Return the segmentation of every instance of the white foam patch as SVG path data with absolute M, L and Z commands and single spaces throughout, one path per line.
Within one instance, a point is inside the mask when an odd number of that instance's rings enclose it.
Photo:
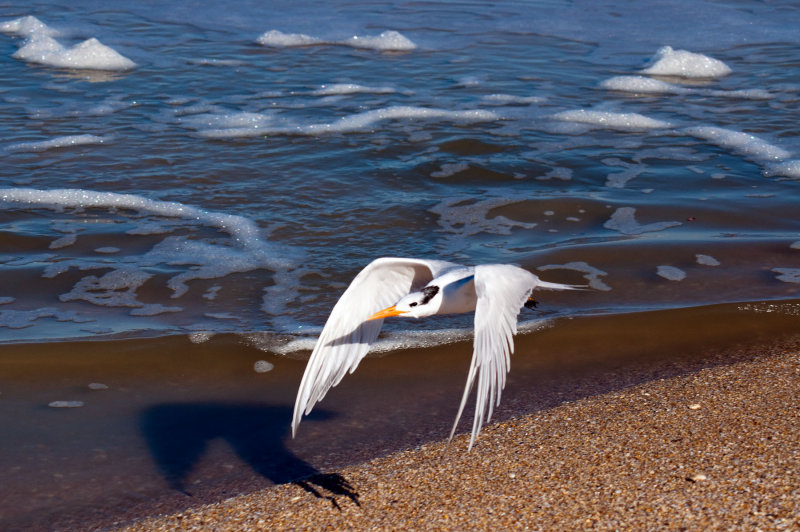
M 397 91 L 392 87 L 386 86 L 367 86 L 356 84 L 343 84 L 336 84 L 322 85 L 319 89 L 315 90 L 312 94 L 319 96 L 346 95 L 361 93 L 378 94 L 390 94 Z
M 397 31 L 390 30 L 382 32 L 379 36 L 354 36 L 340 43 L 341 44 L 348 45 L 357 48 L 361 48 L 372 49 L 380 51 L 410 51 L 417 48 L 417 45 Z
M 214 335 L 214 333 L 208 332 L 194 332 L 188 335 L 189 341 L 195 344 L 205 343 L 211 339 Z
M 76 283 L 70 292 L 60 295 L 59 299 L 64 302 L 82 300 L 101 306 L 120 307 L 140 307 L 144 306 L 136 298 L 136 290 L 149 279 L 153 276 L 136 268 L 126 268 L 111 271 L 99 277 L 92 275 L 85 276 Z
M 321 39 L 315 38 L 308 35 L 295 33 L 286 33 L 276 30 L 269 30 L 257 38 L 258 43 L 265 46 L 278 47 L 291 47 L 310 46 L 318 44 L 326 44 Z
M 800 268 L 773 268 L 772 271 L 778 274 L 776 278 L 781 281 L 789 283 L 800 283 Z
M 59 68 L 87 70 L 126 71 L 135 68 L 136 64 L 113 49 L 103 44 L 95 38 L 88 39 L 71 47 L 66 47 L 57 41 L 54 37 L 58 33 L 34 17 L 28 16 L 3 23 L 0 27 L 0 31 L 23 37 L 24 41 L 12 57 L 28 62 Z
M 600 111 L 580 109 L 559 112 L 552 116 L 554 120 L 583 124 L 600 128 L 637 131 L 670 128 L 671 124 L 665 121 L 650 118 L 637 113 L 621 113 L 606 111 Z
M 166 306 L 159 304 L 146 304 L 130 311 L 130 315 L 135 316 L 154 316 L 166 313 L 173 313 L 182 311 L 183 307 L 170 306 Z
M 708 141 L 718 146 L 756 160 L 779 161 L 791 157 L 789 152 L 751 134 L 719 127 L 707 126 L 688 127 L 682 130 L 686 134 Z
M 657 267 L 657 274 L 662 277 L 668 280 L 673 281 L 681 281 L 686 278 L 686 273 L 682 270 L 676 267 L 671 266 L 667 265 L 661 265 Z
M 76 135 L 60 136 L 46 141 L 26 142 L 11 145 L 6 149 L 11 152 L 39 152 L 52 149 L 91 145 L 103 144 L 109 141 L 112 137 L 104 137 L 88 134 Z
M 77 236 L 75 233 L 71 233 L 58 238 L 52 241 L 49 245 L 49 249 L 58 249 L 70 246 L 74 244 L 77 240 Z
M 377 341 L 371 345 L 368 356 L 383 355 L 391 353 L 398 350 L 428 348 L 460 342 L 467 342 L 473 339 L 474 332 L 472 328 L 454 329 L 390 331 L 383 331 Z M 286 356 L 295 356 L 304 352 L 312 351 L 318 339 L 309 337 L 294 338 L 290 337 L 276 337 L 272 335 L 251 335 L 246 338 L 254 347 L 266 352 L 271 352 Z M 517 334 L 525 334 L 535 332 L 549 326 L 550 321 L 545 319 L 539 319 L 519 323 L 517 327 Z
M 492 94 L 483 96 L 483 101 L 489 104 L 496 105 L 528 105 L 536 103 L 541 103 L 547 100 L 546 98 L 534 96 L 518 96 L 506 94 Z
M 263 360 L 259 360 L 254 363 L 253 369 L 257 373 L 265 373 L 270 371 L 274 368 L 273 364 L 267 361 Z
M 215 300 L 217 296 L 219 291 L 221 290 L 222 286 L 218 285 L 214 285 L 207 290 L 202 297 L 207 300 L 211 301 Z
M 441 165 L 440 170 L 431 173 L 431 177 L 438 178 L 445 178 L 450 177 L 456 174 L 469 169 L 469 165 L 465 163 L 446 163 Z
M 790 246 L 791 249 L 796 249 L 800 250 L 800 241 L 799 241 L 792 243 Z
M 720 262 L 712 256 L 704 254 L 696 254 L 696 259 L 697 263 L 702 265 L 709 266 L 719 266 Z
M 273 114 L 236 113 L 223 115 L 200 115 L 186 118 L 186 122 L 188 126 L 198 130 L 199 135 L 208 138 L 235 138 L 274 135 L 298 135 L 311 136 L 340 133 L 348 133 L 369 130 L 381 122 L 392 120 L 414 121 L 419 120 L 441 120 L 464 123 L 499 120 L 498 115 L 489 111 L 481 110 L 471 110 L 453 111 L 442 109 L 408 106 L 391 106 L 384 108 L 366 111 L 343 117 L 330 123 L 300 124 L 279 123 Z
M 626 235 L 636 235 L 648 232 L 655 232 L 682 225 L 681 222 L 673 221 L 657 222 L 643 225 L 637 222 L 635 218 L 636 209 L 631 207 L 620 207 L 612 214 L 610 219 L 604 223 L 604 227 L 611 230 L 614 230 Z
M 25 16 L 0 24 L 0 31 L 9 34 L 21 37 L 27 37 L 33 34 L 38 34 L 52 36 L 58 35 L 57 31 L 49 27 L 43 23 L 37 18 L 33 16 Z
M 763 172 L 766 177 L 770 177 L 779 176 L 794 179 L 800 179 L 800 159 L 794 159 L 785 162 L 768 166 Z
M 84 406 L 84 401 L 76 401 L 56 400 L 58 401 L 53 401 L 48 404 L 49 407 L 54 408 L 79 408 Z
M 647 169 L 647 165 L 641 164 L 632 164 L 617 158 L 607 158 L 600 161 L 604 164 L 611 167 L 619 167 L 624 169 L 621 171 L 608 174 L 606 179 L 605 186 L 612 188 L 624 188 L 629 181 L 637 177 Z
M 609 90 L 634 93 L 647 94 L 681 94 L 689 92 L 690 89 L 673 84 L 643 76 L 616 76 L 601 82 L 600 87 Z
M 23 329 L 33 326 L 37 320 L 49 318 L 61 322 L 86 323 L 94 321 L 92 318 L 87 318 L 73 311 L 58 311 L 57 309 L 48 307 L 34 310 L 18 310 L 8 309 L 0 310 L 0 328 L 5 327 L 12 329 Z
M 226 312 L 222 312 L 218 313 L 205 313 L 204 316 L 214 319 L 221 320 L 240 320 L 240 317 Z
M 543 176 L 540 176 L 535 179 L 540 180 L 546 180 L 555 179 L 565 181 L 569 181 L 573 178 L 573 173 L 572 169 L 565 167 L 559 167 L 552 169 Z
M 591 288 L 601 291 L 612 291 L 611 287 L 603 282 L 599 277 L 608 275 L 608 273 L 592 266 L 585 262 L 579 261 L 575 261 L 564 264 L 555 264 L 540 266 L 536 270 L 544 271 L 558 269 L 563 269 L 581 272 L 585 274 L 583 277 L 587 279 Z
M 46 263 L 42 276 L 53 278 L 75 267 L 79 270 L 111 270 L 100 276 L 88 275 L 80 279 L 70 291 L 60 296 L 61 301 L 83 300 L 97 305 L 140 309 L 133 314 L 144 315 L 179 311 L 179 307 L 165 307 L 158 305 L 146 305 L 137 299 L 136 290 L 152 277 L 151 271 L 163 271 L 163 266 L 168 265 L 170 271 L 179 266 L 186 266 L 185 271 L 173 275 L 167 282 L 174 298 L 180 297 L 189 290 L 188 284 L 191 280 L 220 278 L 230 274 L 258 269 L 274 270 L 276 282 L 296 282 L 286 270 L 293 267 L 285 249 L 280 249 L 262 238 L 260 229 L 252 220 L 239 216 L 207 211 L 180 203 L 154 200 L 135 195 L 74 189 L 43 190 L 20 188 L 0 189 L 0 202 L 60 210 L 64 208 L 100 208 L 133 210 L 141 214 L 173 218 L 165 223 L 169 226 L 176 224 L 175 219 L 182 219 L 193 225 L 199 224 L 218 229 L 232 237 L 227 242 L 218 238 L 208 242 L 184 236 L 168 236 L 143 255 L 128 256 L 113 265 L 103 258 L 83 257 L 54 259 L 53 255 L 37 262 Z M 287 302 L 292 299 L 284 297 L 280 302 Z
M 416 44 L 399 32 L 391 30 L 385 31 L 376 36 L 353 36 L 347 39 L 336 41 L 329 41 L 304 34 L 292 33 L 287 34 L 277 30 L 270 30 L 258 37 L 257 42 L 262 45 L 273 47 L 299 47 L 321 45 L 340 45 L 379 51 L 410 51 L 417 48 Z
M 671 76 L 687 78 L 719 78 L 729 74 L 733 71 L 723 62 L 708 56 L 683 50 L 675 50 L 668 45 L 660 48 L 650 60 L 651 65 L 640 72 L 650 75 Z
M 511 235 L 514 228 L 531 229 L 538 224 L 512 220 L 504 216 L 500 215 L 491 218 L 487 217 L 492 209 L 516 203 L 517 200 L 505 198 L 489 198 L 476 201 L 472 198 L 467 198 L 456 197 L 443 200 L 428 211 L 439 216 L 438 223 L 444 232 L 448 234 L 444 242 L 448 250 L 462 249 L 468 241 L 468 237 L 482 233 L 498 235 Z
M 643 76 L 616 76 L 604 81 L 600 85 L 603 89 L 636 94 L 694 94 L 708 96 L 758 100 L 770 99 L 773 97 L 769 92 L 762 89 L 717 90 L 698 88 L 690 88 Z

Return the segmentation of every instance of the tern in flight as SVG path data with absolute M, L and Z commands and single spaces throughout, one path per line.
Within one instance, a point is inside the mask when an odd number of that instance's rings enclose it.
M 385 257 L 374 260 L 356 276 L 334 307 L 310 356 L 297 394 L 292 423 L 293 438 L 301 420 L 326 394 L 331 387 L 336 386 L 347 372 L 353 372 L 378 336 L 384 319 L 393 316 L 419 318 L 440 314 L 474 312 L 474 349 L 463 397 L 450 435 L 452 439 L 474 381 L 478 375 L 476 406 L 469 449 L 471 449 L 483 423 L 490 420 L 494 407 L 498 405 L 509 367 L 518 315 L 524 305 L 536 304 L 530 296 L 534 288 L 558 289 L 576 289 L 576 286 L 542 281 L 535 275 L 519 267 L 505 264 L 480 265 L 472 267 L 436 260 Z

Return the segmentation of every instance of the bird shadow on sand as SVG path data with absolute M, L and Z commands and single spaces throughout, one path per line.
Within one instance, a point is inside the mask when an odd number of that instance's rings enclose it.
M 171 488 L 191 496 L 185 487 L 186 479 L 202 458 L 210 442 L 217 439 L 225 440 L 233 450 L 252 470 L 276 484 L 294 483 L 315 496 L 327 499 L 339 510 L 336 496 L 345 496 L 357 505 L 359 495 L 345 478 L 337 473 L 323 473 L 291 452 L 284 443 L 289 431 L 290 409 L 286 407 L 257 404 L 195 403 L 167 403 L 153 406 L 144 411 L 141 418 L 141 429 L 156 463 Z M 324 411 L 313 413 L 309 418 L 324 419 L 331 416 Z

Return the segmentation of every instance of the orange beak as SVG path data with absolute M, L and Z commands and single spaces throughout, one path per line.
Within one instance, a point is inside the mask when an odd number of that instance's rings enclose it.
M 385 309 L 378 312 L 367 318 L 367 321 L 386 318 L 388 317 L 397 316 L 405 313 L 405 311 L 398 311 L 394 305 L 390 307 Z

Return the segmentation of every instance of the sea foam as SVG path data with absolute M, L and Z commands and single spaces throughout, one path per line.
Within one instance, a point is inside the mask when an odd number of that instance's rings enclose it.
M 599 278 L 609 274 L 604 271 L 592 266 L 585 262 L 581 261 L 576 261 L 565 264 L 551 264 L 538 267 L 537 270 L 541 271 L 545 271 L 557 269 L 563 269 L 581 272 L 585 274 L 584 276 L 589 282 L 589 286 L 595 290 L 604 291 L 610 291 L 613 289 Z
M 394 88 L 387 86 L 365 86 L 357 84 L 345 83 L 337 84 L 323 85 L 312 93 L 315 95 L 320 96 L 347 95 L 360 93 L 383 94 L 388 94 L 396 92 Z
M 600 87 L 609 90 L 639 94 L 695 94 L 705 96 L 760 100 L 771 99 L 772 95 L 768 91 L 761 89 L 721 90 L 716 90 L 701 88 L 690 88 L 643 76 L 616 76 L 601 82 Z
M 88 145 L 104 144 L 109 141 L 111 137 L 104 137 L 88 134 L 76 135 L 60 136 L 46 141 L 24 142 L 11 145 L 6 149 L 11 152 L 37 152 L 60 148 Z
M 672 281 L 682 281 L 686 276 L 686 272 L 678 268 L 673 266 L 667 265 L 659 265 L 657 268 L 657 274 L 663 278 Z
M 667 128 L 671 127 L 671 123 L 664 121 L 650 118 L 637 113 L 623 113 L 580 109 L 576 110 L 563 111 L 552 115 L 553 119 L 561 121 L 577 123 L 604 128 L 636 131 Z
M 355 35 L 347 39 L 334 41 L 330 41 L 304 34 L 292 33 L 284 33 L 278 30 L 269 30 L 256 39 L 259 44 L 272 47 L 299 47 L 319 45 L 339 45 L 381 51 L 410 51 L 416 49 L 417 45 L 399 32 L 391 30 L 385 31 L 376 36 L 361 36 Z
M 104 208 L 136 211 L 140 215 L 146 215 L 171 218 L 167 225 L 174 226 L 176 218 L 185 220 L 189 225 L 198 224 L 218 229 L 232 237 L 228 243 L 217 238 L 207 241 L 180 235 L 169 235 L 143 254 L 127 256 L 119 262 L 111 263 L 103 256 L 46 258 L 38 261 L 47 264 L 42 275 L 47 278 L 53 278 L 71 269 L 105 271 L 102 275 L 87 275 L 78 280 L 70 291 L 60 296 L 61 301 L 86 301 L 96 305 L 140 309 L 133 314 L 151 315 L 182 310 L 176 307 L 166 307 L 159 305 L 146 305 L 138 300 L 136 290 L 167 264 L 172 271 L 182 266 L 183 271 L 173 275 L 166 281 L 174 299 L 180 297 L 189 290 L 188 282 L 197 279 L 210 279 L 223 277 L 230 274 L 260 269 L 266 269 L 276 272 L 276 278 L 291 277 L 285 272 L 294 265 L 287 251 L 262 238 L 260 229 L 252 220 L 239 216 L 208 211 L 180 203 L 155 200 L 136 195 L 75 189 L 42 190 L 23 188 L 0 189 L 0 202 L 33 207 L 57 209 L 70 208 Z M 135 218 L 145 224 L 145 219 Z
M 11 57 L 28 62 L 59 68 L 89 70 L 126 71 L 135 68 L 136 64 L 113 49 L 103 44 L 95 38 L 91 38 L 70 47 L 64 46 L 53 37 L 58 33 L 34 17 L 29 16 L 5 22 L 0 26 L 0 31 L 19 36 L 24 38 L 19 48 Z
M 780 176 L 795 179 L 800 179 L 800 158 L 791 160 L 776 164 L 771 165 L 767 168 L 763 172 L 766 177 Z
M 699 126 L 682 129 L 684 133 L 710 142 L 716 145 L 733 151 L 757 160 L 778 161 L 789 158 L 790 153 L 751 134 L 719 127 L 707 126 Z
M 800 284 L 800 268 L 773 268 L 772 271 L 779 275 L 775 277 L 779 280 L 789 283 L 796 283 Z
M 669 46 L 664 46 L 658 50 L 650 60 L 651 65 L 640 72 L 650 75 L 671 76 L 687 78 L 719 78 L 729 74 L 733 71 L 723 62 L 708 56 L 683 50 L 675 50 Z
M 609 220 L 604 223 L 604 227 L 608 229 L 614 230 L 626 235 L 636 235 L 648 232 L 654 232 L 682 225 L 680 222 L 671 221 L 663 222 L 657 222 L 643 225 L 636 221 L 635 216 L 636 209 L 631 207 L 619 207 L 611 216 Z
M 196 115 L 184 121 L 188 126 L 198 130 L 199 135 L 209 138 L 233 138 L 269 135 L 296 135 L 311 136 L 338 133 L 348 133 L 368 130 L 381 122 L 391 120 L 443 120 L 457 122 L 476 122 L 497 120 L 499 116 L 489 111 L 481 110 L 471 110 L 453 111 L 442 109 L 408 106 L 392 106 L 348 115 L 329 123 L 293 124 L 284 121 L 280 121 L 272 114 L 244 113 Z

